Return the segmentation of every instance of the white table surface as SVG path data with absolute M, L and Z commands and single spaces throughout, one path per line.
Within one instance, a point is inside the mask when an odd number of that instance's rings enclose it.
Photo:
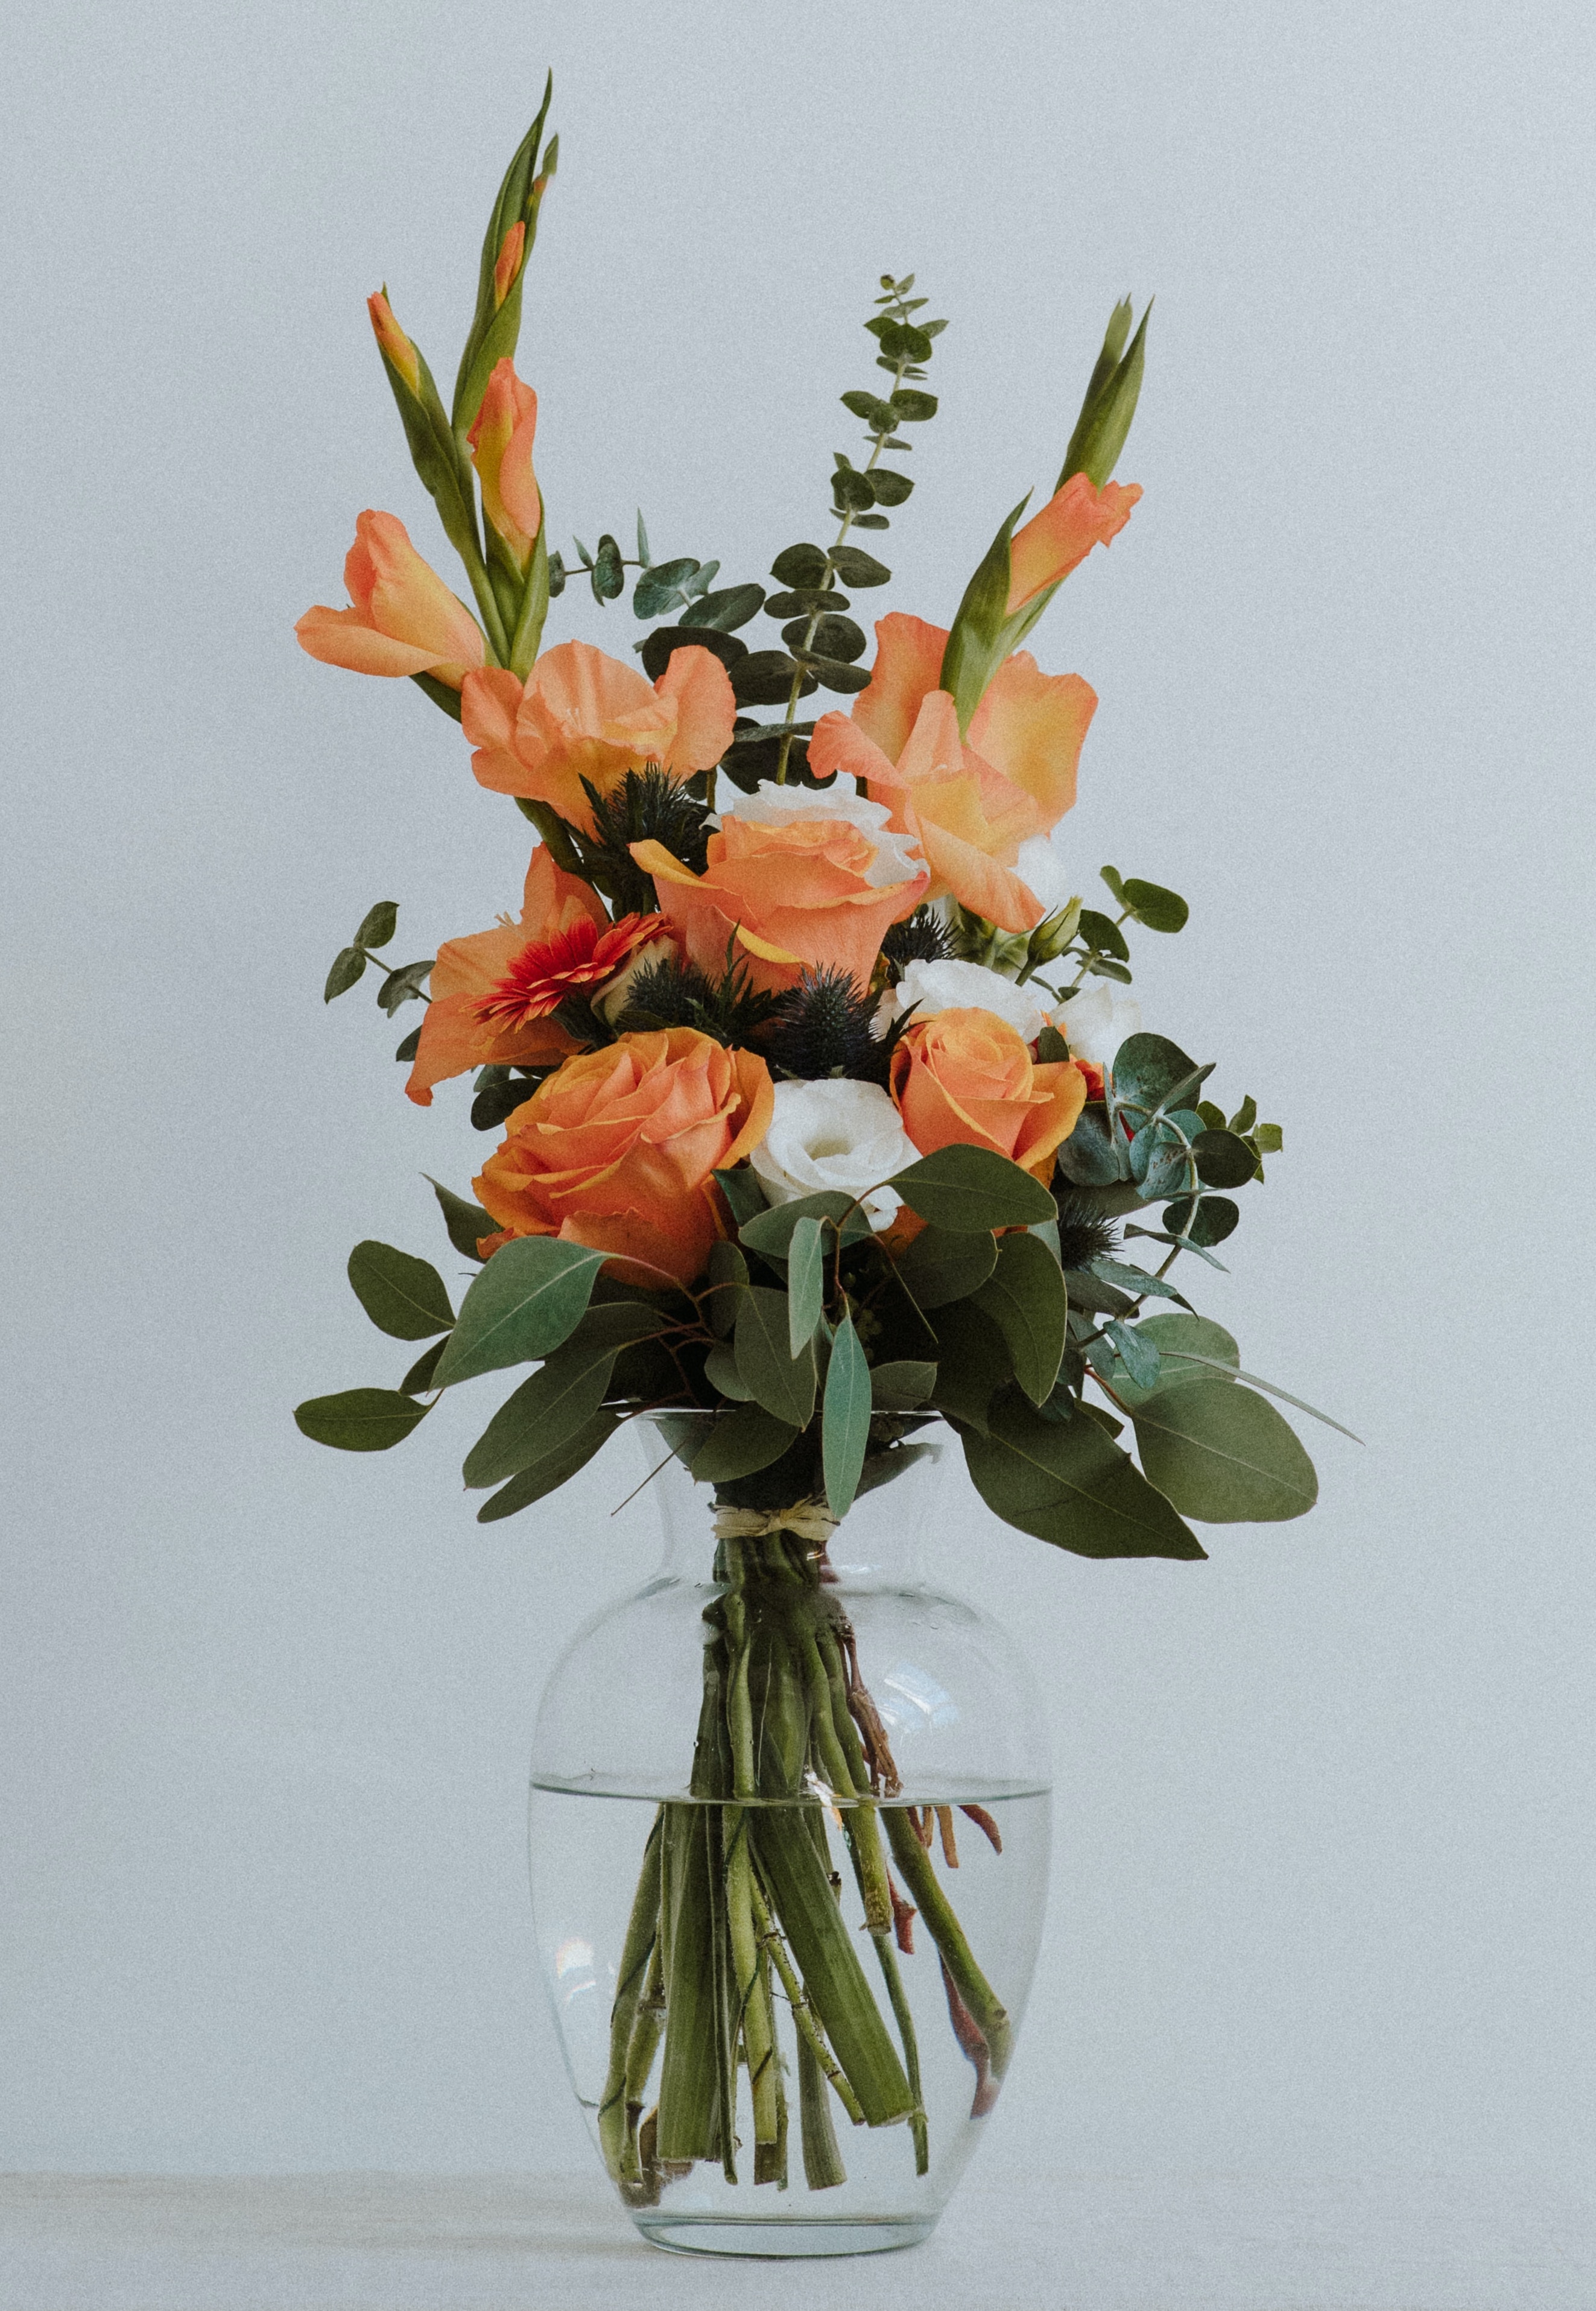
M 667 2254 L 640 2243 L 597 2175 L 530 2177 L 384 2175 L 203 2177 L 28 2175 L 0 2177 L 0 2306 L 9 2311 L 647 2311 L 647 2307 L 903 2307 L 911 2311 L 1596 2311 L 1596 2201 L 1549 2184 L 1382 2177 L 1271 2180 L 1225 2175 L 995 2176 L 971 2176 L 929 2245 L 902 2253 L 815 2263 L 731 2263 Z

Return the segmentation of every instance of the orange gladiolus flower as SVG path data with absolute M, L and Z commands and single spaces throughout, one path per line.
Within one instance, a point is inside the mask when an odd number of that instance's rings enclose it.
M 322 662 L 382 676 L 404 676 L 424 672 L 458 689 L 470 669 L 483 666 L 484 640 L 472 615 L 415 551 L 402 523 L 389 513 L 367 510 L 357 518 L 355 543 L 346 558 L 344 575 L 353 607 L 341 611 L 316 605 L 297 622 L 295 632 L 302 649 Z
M 385 292 L 378 292 L 368 299 L 368 310 L 379 346 L 403 378 L 412 394 L 420 394 L 420 359 L 416 347 L 399 327 L 393 314 Z
M 536 394 L 517 378 L 511 359 L 502 358 L 492 371 L 475 422 L 467 436 L 479 478 L 486 519 L 504 544 L 519 571 L 525 572 L 542 519 L 541 498 L 531 462 L 537 412 Z
M 1085 472 L 1073 474 L 1043 509 L 1012 538 L 1010 553 L 1010 584 L 1006 614 L 1011 617 L 1040 593 L 1065 579 L 1099 542 L 1107 546 L 1124 527 L 1143 493 L 1139 485 L 1107 483 L 1096 490 Z
M 1057 1148 L 1074 1129 L 1086 1098 L 1087 1082 L 1073 1061 L 1037 1063 L 1015 1027 L 983 1008 L 947 1010 L 910 1029 L 894 1052 L 891 1087 L 910 1138 L 923 1155 L 956 1143 L 991 1147 L 1046 1182 L 1051 1175 Z
M 713 1171 L 739 1162 L 765 1137 L 773 1110 L 773 1088 L 764 1061 L 748 1051 L 727 1049 L 693 1029 L 623 1034 L 616 1042 L 571 1060 L 510 1116 L 505 1139 L 474 1184 L 482 1204 L 510 1235 L 551 1234 L 608 1252 L 623 1273 L 631 1260 L 638 1281 L 658 1284 L 661 1269 L 688 1285 L 702 1274 L 713 1244 L 728 1229 Z
M 660 906 L 695 964 L 717 980 L 725 972 L 728 950 L 740 949 L 750 984 L 777 990 L 796 984 L 804 970 L 844 969 L 861 990 L 868 989 L 885 930 L 917 906 L 928 888 L 928 872 L 890 831 L 887 809 L 859 798 L 777 788 L 767 781 L 709 838 L 706 870 L 697 876 L 655 841 L 632 843 L 631 855 L 655 880 Z
M 585 775 L 601 794 L 619 784 L 628 771 L 656 762 L 679 782 L 717 764 L 730 742 L 737 707 L 725 669 L 708 650 L 697 645 L 676 650 L 657 683 L 583 641 L 559 643 L 538 658 L 524 685 L 507 670 L 485 668 L 468 676 L 462 695 L 462 726 L 475 747 L 472 766 L 479 782 L 495 790 L 542 801 L 587 833 L 596 831 L 580 781 Z
M 443 943 L 431 977 L 431 996 L 406 1092 L 416 1104 L 431 1105 L 434 1083 L 484 1065 L 534 1066 L 556 1063 L 580 1048 L 571 1037 L 541 1013 L 511 1012 L 499 1007 L 506 981 L 528 955 L 586 925 L 597 940 L 612 928 L 602 903 L 585 883 L 556 867 L 545 847 L 535 848 L 527 874 L 519 923 L 503 917 L 487 931 Z

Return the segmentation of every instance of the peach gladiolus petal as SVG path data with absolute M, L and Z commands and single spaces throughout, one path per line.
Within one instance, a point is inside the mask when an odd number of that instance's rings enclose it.
M 469 668 L 481 667 L 486 650 L 475 619 L 412 545 L 403 524 L 390 514 L 367 510 L 357 519 L 355 542 L 345 560 L 344 575 L 353 607 L 342 612 L 317 605 L 298 622 L 295 632 L 302 648 L 318 659 L 359 671 L 396 677 L 425 671 L 458 688 Z
M 1075 803 L 1079 755 L 1097 703 L 1096 693 L 1077 675 L 1051 676 L 1042 673 L 1029 651 L 1016 652 L 999 668 L 972 719 L 969 732 L 970 746 L 1033 798 L 1041 815 L 1036 832 L 1048 833 Z
M 542 519 L 541 499 L 532 466 L 537 410 L 536 393 L 517 377 L 512 362 L 506 356 L 495 364 L 467 439 L 482 488 L 484 507 L 492 526 L 521 571 L 525 571 Z
M 656 686 L 660 700 L 675 710 L 675 732 L 663 759 L 665 767 L 677 777 L 687 777 L 717 765 L 730 745 L 737 711 L 735 697 L 726 668 L 711 651 L 700 645 L 685 645 L 674 650 Z
M 908 615 L 893 612 L 876 623 L 877 650 L 868 686 L 857 696 L 851 719 L 895 763 L 913 728 L 925 696 L 939 688 L 942 661 L 949 632 Z
M 1143 493 L 1139 485 L 1107 483 L 1098 491 L 1085 473 L 1074 473 L 1042 510 L 1013 537 L 1010 552 L 1011 580 L 1006 612 L 1011 617 L 1038 594 L 1068 576 L 1099 542 L 1106 545 L 1121 532 Z

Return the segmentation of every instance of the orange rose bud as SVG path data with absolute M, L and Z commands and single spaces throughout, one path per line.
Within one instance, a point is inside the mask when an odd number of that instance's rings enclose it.
M 627 771 L 657 762 L 679 783 L 719 763 L 731 738 L 737 707 L 725 669 L 707 649 L 694 645 L 675 650 L 659 680 L 651 686 L 641 673 L 582 641 L 558 644 L 539 658 L 524 685 L 509 671 L 494 668 L 470 676 L 462 693 L 462 728 L 475 748 L 471 763 L 477 781 L 492 789 L 548 803 L 566 820 L 589 834 L 596 832 L 581 780 L 585 775 L 602 794 L 621 783 Z
M 526 222 L 519 219 L 506 232 L 494 266 L 493 287 L 495 310 L 501 307 L 514 283 L 522 263 L 526 241 Z
M 1122 529 L 1143 493 L 1139 485 L 1107 482 L 1096 490 L 1086 472 L 1076 472 L 1043 509 L 1013 537 L 1010 549 L 1010 587 L 1005 612 L 1011 617 L 1038 594 L 1058 584 L 1083 562 L 1095 544 L 1108 545 Z
M 399 327 L 393 314 L 385 292 L 380 292 L 368 298 L 368 311 L 380 348 L 394 369 L 397 371 L 413 395 L 419 395 L 421 383 L 420 357 L 414 345 Z
M 392 514 L 367 510 L 357 518 L 355 543 L 345 560 L 344 577 L 353 606 L 342 611 L 316 605 L 299 620 L 294 630 L 303 650 L 320 661 L 382 676 L 407 676 L 423 671 L 458 689 L 468 670 L 484 665 L 484 637 L 473 616 L 413 547 L 404 525 Z
M 481 484 L 484 508 L 490 523 L 507 548 L 519 571 L 525 571 L 542 519 L 541 498 L 533 468 L 533 449 L 537 412 L 536 394 L 516 376 L 512 361 L 505 357 L 495 364 L 467 440 Z
M 416 1104 L 431 1105 L 435 1083 L 485 1065 L 529 1066 L 555 1063 L 578 1050 L 578 1043 L 539 1009 L 504 1004 L 505 983 L 538 946 L 586 933 L 597 941 L 612 929 L 602 903 L 586 883 L 557 868 L 546 849 L 540 845 L 531 854 L 519 925 L 503 918 L 491 929 L 442 944 L 430 980 L 431 995 L 406 1093 Z
M 609 1253 L 613 1269 L 657 1286 L 662 1270 L 687 1286 L 702 1274 L 713 1243 L 728 1232 L 714 1170 L 739 1162 L 764 1138 L 773 1112 L 773 1089 L 764 1062 L 750 1051 L 728 1050 L 694 1029 L 674 1028 L 655 1033 L 623 1034 L 616 1042 L 568 1060 L 510 1117 L 506 1138 L 473 1185 L 484 1208 L 512 1235 L 551 1234 Z
M 894 1053 L 891 1086 L 909 1137 L 923 1155 L 956 1143 L 991 1147 L 1046 1182 L 1052 1173 L 1056 1150 L 1075 1127 L 1086 1098 L 1086 1081 L 1074 1062 L 1037 1063 L 1016 1029 L 983 1008 L 946 1010 L 910 1029 Z

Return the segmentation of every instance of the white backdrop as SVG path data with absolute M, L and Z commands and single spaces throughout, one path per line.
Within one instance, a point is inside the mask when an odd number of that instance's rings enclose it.
M 389 507 L 447 559 L 411 475 L 361 302 L 386 278 L 405 326 L 451 376 L 501 164 L 554 66 L 562 167 L 528 279 L 521 367 L 541 395 L 538 466 L 555 536 L 622 531 L 644 509 L 659 554 L 693 551 L 754 575 L 790 538 L 815 533 L 833 449 L 856 432 L 835 396 L 874 375 L 859 327 L 878 273 L 913 268 L 951 325 L 885 602 L 945 621 L 999 518 L 1055 470 L 1109 305 L 1129 287 L 1156 304 L 1147 382 L 1122 475 L 1147 495 L 1124 536 L 1073 580 L 1038 632 L 1042 663 L 1099 689 L 1079 807 L 1061 840 L 1086 885 L 1107 859 L 1190 896 L 1179 941 L 1142 939 L 1148 1022 L 1220 1060 L 1287 1138 L 1202 1304 L 1238 1332 L 1252 1367 L 1329 1406 L 1368 1440 L 1311 1438 L 1324 1503 L 1307 1523 L 1213 1534 L 1200 1567 L 1077 1562 L 999 1528 L 970 1498 L 933 1547 L 944 1579 L 1006 1614 L 1052 1696 L 1059 1862 L 1044 1974 L 995 2139 L 1030 2158 L 1096 2167 L 1584 2173 L 1592 2150 L 1590 1348 L 1591 17 L 1579 4 L 384 4 L 38 9 L 7 33 L 4 339 L 6 606 L 3 2164 L 43 2168 L 505 2167 L 586 2162 L 533 1973 L 521 1851 L 524 1759 L 541 1679 L 578 1620 L 647 1573 L 646 1504 L 610 1520 L 630 1463 L 592 1467 L 559 1504 L 483 1530 L 460 1493 L 477 1404 L 449 1404 L 409 1448 L 347 1460 L 298 1437 L 299 1397 L 365 1380 L 391 1384 L 405 1353 L 367 1326 L 341 1275 L 358 1238 L 399 1242 L 452 1268 L 421 1172 L 464 1183 L 484 1143 L 454 1096 L 409 1108 L 365 988 L 324 1012 L 320 984 L 365 907 L 401 901 L 399 948 L 482 927 L 514 901 L 526 841 L 511 807 L 475 786 L 458 734 L 411 688 L 317 667 L 292 642 L 301 609 L 339 600 L 342 555 L 367 505 Z M 630 610 L 558 606 L 550 635 L 578 632 L 624 650 Z

